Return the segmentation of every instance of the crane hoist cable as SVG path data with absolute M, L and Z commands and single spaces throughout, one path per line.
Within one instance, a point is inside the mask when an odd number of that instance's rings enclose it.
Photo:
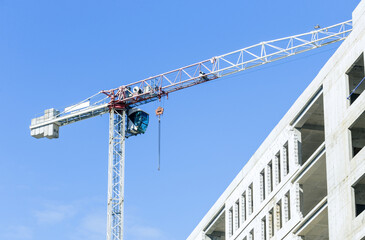
M 164 111 L 164 107 L 163 109 L 160 105 L 155 111 L 156 115 L 158 118 L 158 171 L 160 171 L 160 166 L 161 150 L 161 117 Z

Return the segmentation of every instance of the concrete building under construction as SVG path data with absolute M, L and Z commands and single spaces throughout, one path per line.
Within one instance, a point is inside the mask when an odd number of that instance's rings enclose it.
M 353 30 L 278 124 L 204 217 L 187 240 L 213 240 L 294 239 L 317 240 L 334 239 L 365 240 L 365 152 L 363 148 L 365 144 L 365 85 L 364 61 L 365 41 L 365 1 L 362 0 L 352 14 Z

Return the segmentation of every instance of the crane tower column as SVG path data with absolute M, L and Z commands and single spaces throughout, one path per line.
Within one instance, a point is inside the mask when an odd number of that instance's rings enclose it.
M 110 109 L 109 124 L 109 139 L 108 174 L 108 193 L 107 216 L 107 240 L 123 240 L 123 226 L 124 204 L 124 189 L 125 155 L 125 142 L 126 110 L 121 110 L 113 108 Z

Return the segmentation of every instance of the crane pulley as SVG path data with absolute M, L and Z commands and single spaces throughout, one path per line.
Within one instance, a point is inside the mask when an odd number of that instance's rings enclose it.
M 350 20 L 325 28 L 315 27 L 315 31 L 260 43 L 190 65 L 113 89 L 102 91 L 81 102 L 66 108 L 62 112 L 55 109 L 47 109 L 42 116 L 32 119 L 30 127 L 31 135 L 36 138 L 59 138 L 59 127 L 104 114 L 109 112 L 109 148 L 108 187 L 107 240 L 123 240 L 124 179 L 125 141 L 127 137 L 144 133 L 147 128 L 149 119 L 148 114 L 135 107 L 163 98 L 173 92 L 216 79 L 228 75 L 236 73 L 314 49 L 343 40 L 352 32 L 352 21 Z M 163 113 L 163 108 L 159 107 L 156 111 L 159 121 L 159 157 L 160 155 L 160 118 Z

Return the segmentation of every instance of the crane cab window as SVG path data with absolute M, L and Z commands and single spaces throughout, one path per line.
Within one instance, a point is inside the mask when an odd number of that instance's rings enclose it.
M 142 111 L 138 111 L 138 110 L 128 115 L 128 119 L 132 122 L 128 124 L 131 126 L 127 129 L 135 134 L 145 133 L 145 132 L 147 129 L 149 121 L 149 115 L 146 113 Z

